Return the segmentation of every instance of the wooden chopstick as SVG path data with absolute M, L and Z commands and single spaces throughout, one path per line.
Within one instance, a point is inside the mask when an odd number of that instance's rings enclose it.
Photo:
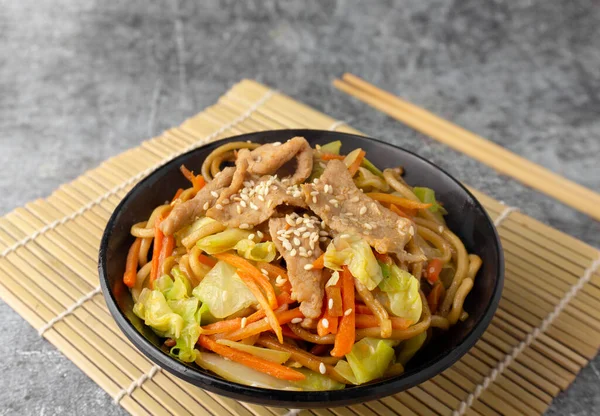
M 335 79 L 333 85 L 337 88 L 382 111 L 401 122 L 449 146 L 482 162 L 504 174 L 511 176 L 525 184 L 546 194 L 600 221 L 600 194 L 565 178 L 461 127 L 441 118 L 430 112 L 377 87 L 354 75 L 347 73 L 340 79 Z

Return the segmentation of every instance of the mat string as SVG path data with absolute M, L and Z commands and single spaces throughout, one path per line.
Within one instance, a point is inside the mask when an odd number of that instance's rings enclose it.
M 137 388 L 141 387 L 142 384 L 148 380 L 150 380 L 158 373 L 163 370 L 159 366 L 155 365 L 147 372 L 149 373 L 145 373 L 136 380 L 135 380 L 129 385 L 127 389 L 122 389 L 116 396 L 115 394 L 114 400 L 115 404 L 119 404 L 123 397 L 131 395 L 135 390 Z
M 554 321 L 583 287 L 587 283 L 591 280 L 593 274 L 597 271 L 600 266 L 600 257 L 586 269 L 584 273 L 575 285 L 571 286 L 570 290 L 566 293 L 554 309 L 542 322 L 540 326 L 534 329 L 501 361 L 497 365 L 491 372 L 475 389 L 467 398 L 460 403 L 457 410 L 453 411 L 453 416 L 463 416 L 473 403 L 504 371 L 516 358 L 519 354 L 533 342 L 550 327 Z
M 301 411 L 301 409 L 291 409 L 283 416 L 294 416 L 298 415 Z
M 327 129 L 334 132 L 335 130 L 343 125 L 348 125 L 348 123 L 346 121 L 342 120 L 337 120 Z
M 89 300 L 102 291 L 99 285 L 92 291 L 82 297 L 73 304 L 66 309 L 48 322 L 37 331 L 40 337 L 55 324 L 74 312 L 78 307 L 82 306 L 85 302 Z
M 508 218 L 511 213 L 519 211 L 519 208 L 508 206 L 502 212 L 496 219 L 494 222 L 494 226 L 497 228 Z
M 229 123 L 224 125 L 213 133 L 187 147 L 182 151 L 172 153 L 160 162 L 130 178 L 121 184 L 110 190 L 96 199 L 90 202 L 71 214 L 53 222 L 45 226 L 32 234 L 17 242 L 0 253 L 0 258 L 2 258 L 43 234 L 81 215 L 127 187 L 135 183 L 175 158 L 205 143 L 210 141 L 234 126 L 242 122 L 252 115 L 255 111 L 276 93 L 276 90 L 268 90 L 264 95 L 243 114 Z

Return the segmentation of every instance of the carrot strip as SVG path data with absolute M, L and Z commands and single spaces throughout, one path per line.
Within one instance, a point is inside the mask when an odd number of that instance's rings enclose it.
M 267 319 L 261 319 L 261 320 L 250 324 L 245 327 L 227 334 L 225 338 L 235 341 L 247 338 L 253 335 L 267 331 L 272 328 Z M 303 314 L 300 311 L 298 307 L 294 309 L 281 311 L 275 314 L 280 325 L 286 324 L 296 318 L 304 318 Z
M 330 316 L 334 317 L 338 317 L 343 316 L 344 311 L 342 299 L 340 286 L 340 282 L 338 281 L 337 285 L 326 287 L 327 307 L 328 312 Z M 331 302 L 331 309 L 329 306 Z
M 372 315 L 362 314 L 356 314 L 355 319 L 355 327 L 360 329 L 361 328 L 372 328 L 379 327 L 380 324 L 376 316 Z M 392 324 L 392 328 L 402 330 L 409 328 L 413 321 L 398 317 L 390 317 Z
M 430 308 L 432 314 L 436 313 L 440 303 L 440 301 L 443 297 L 445 293 L 445 289 L 441 281 L 438 280 L 434 285 L 432 289 L 427 298 L 428 304 Z
M 416 216 L 417 213 L 416 210 L 404 208 L 406 209 L 402 210 L 395 205 L 394 204 L 390 204 L 390 210 L 400 216 L 408 219 L 412 219 L 412 217 Z
M 302 341 L 303 339 L 294 333 L 289 327 L 290 326 L 284 325 L 286 326 L 282 326 L 282 331 L 284 336 L 291 339 L 298 340 Z
M 325 253 L 322 253 L 312 264 L 314 269 L 323 269 L 324 267 L 324 261 Z
M 383 253 L 380 253 L 375 250 L 373 250 L 373 253 L 377 259 L 379 261 L 385 264 L 390 265 L 394 262 L 393 261 L 391 257 L 387 254 Z
M 327 161 L 336 159 L 337 160 L 344 160 L 346 156 L 329 153 L 322 153 L 320 156 L 321 159 Z
M 160 268 L 160 254 L 162 250 L 162 246 L 164 238 L 160 225 L 163 219 L 162 215 L 156 219 L 154 227 L 155 233 L 153 247 L 152 260 L 152 264 L 149 283 L 151 288 L 154 288 L 154 281 L 157 279 Z
M 292 289 L 291 284 L 289 280 L 289 277 L 286 270 L 282 267 L 265 262 L 258 262 L 257 265 L 258 268 L 266 270 L 268 274 L 271 279 L 275 279 L 279 276 L 286 280 L 282 285 L 278 285 L 279 289 L 283 292 L 291 293 Z M 278 304 L 281 305 L 281 303 Z
M 253 355 L 218 343 L 213 339 L 204 335 L 200 335 L 198 342 L 201 346 L 231 360 L 239 363 L 256 370 L 270 375 L 279 379 L 294 381 L 304 380 L 305 376 L 301 373 L 288 367 L 267 360 Z
M 216 265 L 217 261 L 217 260 L 214 259 L 199 252 L 198 257 L 199 262 L 210 267 L 214 267 Z
M 248 276 L 258 284 L 264 290 L 271 308 L 276 308 L 277 304 L 276 295 L 273 287 L 267 277 L 257 268 L 245 259 L 237 255 L 230 253 L 221 253 L 213 255 L 218 259 L 224 261 L 242 271 L 246 272 Z
M 162 244 L 158 262 L 158 271 L 163 270 L 163 265 L 167 257 L 171 256 L 173 252 L 175 245 L 175 239 L 172 235 L 168 236 L 164 235 L 163 238 L 163 242 Z
M 428 262 L 427 267 L 425 268 L 427 280 L 432 284 L 438 281 L 440 272 L 441 272 L 442 266 L 442 262 L 440 259 L 434 258 Z
M 355 311 L 354 278 L 348 268 L 344 265 L 342 275 L 342 283 L 341 287 L 342 291 L 342 299 L 343 307 L 345 312 L 341 319 L 335 339 L 334 347 L 331 352 L 331 355 L 335 357 L 341 357 L 351 352 L 355 339 Z
M 225 320 L 220 321 L 201 327 L 202 331 L 202 334 L 207 335 L 211 335 L 226 332 L 230 332 L 239 329 L 241 325 L 242 318 L 236 318 Z
M 141 238 L 136 238 L 136 239 L 130 248 L 127 256 L 126 265 L 123 281 L 130 289 L 135 286 L 137 275 L 137 270 L 139 254 L 140 249 L 142 240 Z
M 354 176 L 358 170 L 363 160 L 366 155 L 366 151 L 360 150 L 359 154 L 352 164 L 348 167 L 348 169 L 351 175 Z
M 425 209 L 430 207 L 433 205 L 430 203 L 424 203 L 401 197 L 392 194 L 372 192 L 373 193 L 367 193 L 366 195 L 377 201 L 382 202 L 393 204 L 401 208 L 416 209 Z
M 183 188 L 179 188 L 175 194 L 172 200 L 172 202 L 175 202 L 180 196 L 183 192 L 184 191 Z
M 283 343 L 283 339 L 281 327 L 277 319 L 271 306 L 262 292 L 250 274 L 242 270 L 238 270 L 238 275 L 250 290 L 256 298 L 264 311 L 271 327 L 276 334 L 278 339 Z M 277 301 L 275 298 L 275 304 Z
M 180 165 L 180 170 L 185 177 L 192 183 L 193 188 L 197 191 L 198 191 L 204 187 L 205 183 L 205 181 L 202 175 L 194 175 L 193 171 L 188 170 L 184 165 Z

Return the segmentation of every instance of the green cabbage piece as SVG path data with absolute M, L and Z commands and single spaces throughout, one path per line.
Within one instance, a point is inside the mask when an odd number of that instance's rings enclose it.
M 306 391 L 316 391 L 339 390 L 345 388 L 345 384 L 339 382 L 334 380 L 327 376 L 304 368 L 300 368 L 295 370 L 305 375 L 306 379 L 299 381 L 295 381 L 294 384 Z
M 389 186 L 385 179 L 374 174 L 365 168 L 360 167 L 354 179 L 356 186 L 361 189 L 365 192 L 369 192 L 375 190 L 385 192 L 389 191 Z
M 176 345 L 169 351 L 172 355 L 186 362 L 195 361 L 196 355 L 194 348 L 200 334 L 199 317 L 197 313 L 199 305 L 198 299 L 183 295 L 180 289 L 173 290 L 177 287 L 173 282 L 169 285 L 170 278 L 166 275 L 157 280 L 156 285 L 157 289 L 151 290 L 146 288 L 142 290 L 138 301 L 135 305 L 133 310 L 136 315 L 144 320 L 145 324 L 153 329 L 155 333 L 161 337 L 176 339 Z
M 271 241 L 258 243 L 248 239 L 244 239 L 239 241 L 234 247 L 237 251 L 239 255 L 249 260 L 255 261 L 266 262 L 270 263 L 274 260 L 277 254 L 275 243 Z
M 423 345 L 427 337 L 427 332 L 423 332 L 418 335 L 402 342 L 396 361 L 404 366 L 414 356 Z
M 371 162 L 365 157 L 363 160 L 361 165 L 372 173 L 382 178 L 383 178 L 383 172 L 380 170 Z
M 213 317 L 222 319 L 257 302 L 255 297 L 239 277 L 236 273 L 236 268 L 223 261 L 219 261 L 206 275 L 197 287 L 192 292 L 193 296 L 201 300 Z
M 415 324 L 420 318 L 422 310 L 422 303 L 419 291 L 419 281 L 408 272 L 401 269 L 395 264 L 389 265 L 379 262 L 380 268 L 384 277 L 379 284 L 379 288 L 383 293 L 378 295 L 378 297 L 387 297 L 387 302 L 384 303 L 393 315 L 410 320 Z
M 170 271 L 173 276 L 173 280 L 167 275 L 162 276 L 155 281 L 155 288 L 163 293 L 167 300 L 177 300 L 190 297 L 191 293 L 191 285 L 186 276 L 185 276 L 177 266 Z
M 248 238 L 251 232 L 235 228 L 230 228 L 218 233 L 199 239 L 196 244 L 201 250 L 209 254 L 215 254 L 234 249 L 237 243 Z
M 334 367 L 338 374 L 342 376 L 344 378 L 350 383 L 355 385 L 359 384 L 354 374 L 352 369 L 347 361 L 343 360 L 338 361 L 338 362 L 335 367 Z
M 370 290 L 374 290 L 383 278 L 381 269 L 368 243 L 357 235 L 351 235 L 346 238 L 341 238 L 338 236 L 328 245 L 324 258 L 324 266 L 333 270 L 341 270 L 343 265 L 347 266 L 354 277 L 356 278 Z
M 278 364 L 282 364 L 288 361 L 291 355 L 291 353 L 283 351 L 274 350 L 266 348 L 259 347 L 229 340 L 225 339 L 220 339 L 216 341 L 221 344 L 250 354 L 267 360 Z
M 320 151 L 324 153 L 327 153 L 339 155 L 342 144 L 342 142 L 338 140 L 326 144 L 321 146 Z
M 389 367 L 392 363 L 395 357 L 395 352 L 393 348 L 393 342 L 387 340 L 372 338 L 365 338 L 354 344 L 350 353 L 345 356 L 358 384 L 362 384 L 383 377 Z
M 448 214 L 447 210 L 437 201 L 435 195 L 435 191 L 432 189 L 424 187 L 414 187 L 413 190 L 414 194 L 418 197 L 420 201 L 426 203 L 430 203 L 433 205 L 427 209 L 434 214 L 437 220 L 443 224 L 445 224 L 444 215 Z

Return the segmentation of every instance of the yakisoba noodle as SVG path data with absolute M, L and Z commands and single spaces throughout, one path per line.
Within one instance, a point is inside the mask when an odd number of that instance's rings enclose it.
M 173 356 L 211 370 L 233 381 L 268 388 L 319 390 L 335 389 L 401 374 L 407 361 L 423 346 L 469 315 L 463 307 L 481 265 L 480 257 L 468 253 L 460 239 L 445 225 L 442 201 L 436 201 L 433 189 L 410 186 L 402 178 L 403 168 L 377 170 L 359 148 L 341 156 L 339 141 L 312 149 L 299 137 L 282 144 L 228 143 L 218 147 L 204 160 L 199 177 L 181 167 L 193 186 L 174 191 L 171 203 L 156 207 L 147 220 L 132 225 L 131 234 L 138 242 L 132 245 L 124 278 L 135 301 L 134 312 L 164 340 L 163 348 Z M 236 176 L 228 167 L 229 182 L 217 190 L 214 179 L 225 167 L 235 165 Z M 294 169 L 308 173 L 301 183 L 289 183 Z M 349 205 L 344 205 L 345 195 L 335 189 L 344 179 L 352 181 L 345 187 Z M 405 241 L 398 249 L 396 241 L 378 239 L 390 233 Z M 232 362 L 246 366 L 243 373 L 227 371 Z M 332 169 L 341 167 L 334 180 L 328 182 Z M 312 166 L 301 153 L 312 153 Z M 362 190 L 351 199 L 352 187 Z M 322 304 L 315 304 L 310 298 L 322 299 Z M 328 200 L 319 205 L 321 196 Z M 263 175 L 272 166 L 272 172 Z

